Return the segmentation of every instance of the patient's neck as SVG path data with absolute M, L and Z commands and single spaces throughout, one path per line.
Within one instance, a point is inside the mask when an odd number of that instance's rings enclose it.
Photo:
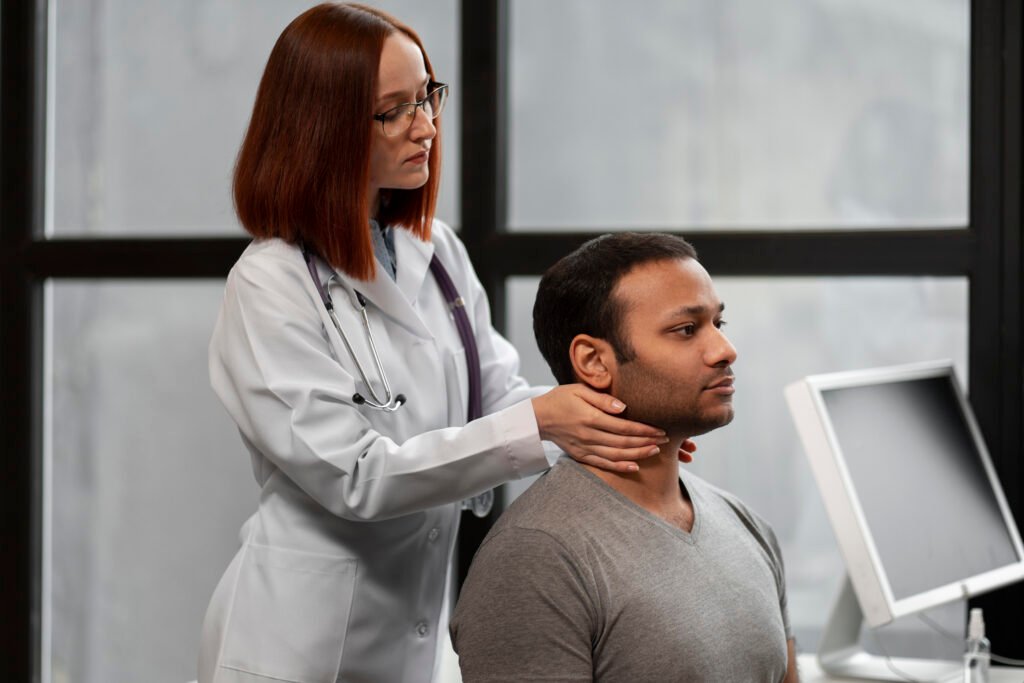
M 689 502 L 684 498 L 679 483 L 679 463 L 678 452 L 685 437 L 674 437 L 670 435 L 670 441 L 661 445 L 659 454 L 637 461 L 639 471 L 631 473 L 623 473 L 611 472 L 588 465 L 584 466 L 614 489 L 634 502 L 652 513 L 660 515 L 664 512 L 682 507 L 689 510 Z

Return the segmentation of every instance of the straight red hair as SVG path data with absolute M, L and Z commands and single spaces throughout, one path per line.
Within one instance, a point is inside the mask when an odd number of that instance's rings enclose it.
M 412 29 L 382 11 L 361 5 L 324 3 L 302 13 L 285 28 L 271 51 L 256 95 L 252 116 L 238 155 L 233 178 L 233 195 L 236 212 L 244 228 L 256 238 L 278 237 L 290 243 L 304 243 L 333 266 L 358 279 L 373 279 L 376 267 L 369 225 L 370 148 L 380 57 L 386 37 L 398 30 L 419 45 L 430 79 L 436 78 L 420 39 Z M 383 191 L 378 219 L 382 225 L 399 225 L 428 241 L 437 198 L 440 167 L 440 129 L 428 160 L 429 179 L 421 189 Z

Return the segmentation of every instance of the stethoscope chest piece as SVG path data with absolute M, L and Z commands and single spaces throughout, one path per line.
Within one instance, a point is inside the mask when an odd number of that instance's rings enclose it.
M 393 395 L 390 385 L 375 344 L 366 309 L 367 305 L 365 297 L 356 290 L 355 295 L 365 331 L 368 344 L 377 373 L 380 378 L 383 390 L 383 396 L 379 395 L 373 386 L 343 327 L 337 317 L 330 292 L 327 286 L 322 283 L 316 270 L 315 256 L 303 245 L 302 253 L 311 277 L 335 329 L 341 338 L 369 394 L 369 398 L 357 392 L 351 397 L 354 403 L 388 412 L 393 412 L 406 403 L 407 399 L 404 394 Z

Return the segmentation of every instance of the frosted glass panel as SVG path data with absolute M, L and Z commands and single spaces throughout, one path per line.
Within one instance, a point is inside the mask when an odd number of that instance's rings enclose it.
M 727 334 L 737 349 L 735 419 L 730 425 L 698 438 L 696 461 L 689 467 L 699 475 L 736 494 L 772 523 L 781 543 L 786 563 L 791 621 L 804 651 L 813 651 L 844 568 L 829 523 L 783 397 L 783 386 L 806 375 L 951 357 L 962 383 L 967 376 L 967 338 L 968 285 L 963 278 L 789 278 L 715 277 L 716 290 L 726 305 Z M 523 375 L 536 384 L 555 382 L 536 346 L 532 330 L 532 307 L 539 277 L 516 277 L 508 280 L 508 337 L 521 353 Z M 914 622 L 908 626 L 898 623 L 891 630 L 889 646 L 895 653 L 928 656 L 959 655 L 958 643 L 944 650 L 934 642 L 934 633 Z M 962 630 L 962 605 L 952 606 L 939 616 L 955 631 Z M 526 487 L 519 482 L 509 492 L 515 496 Z
M 54 116 L 52 229 L 56 234 L 179 235 L 240 234 L 241 230 L 233 213 L 230 189 L 233 164 L 249 119 L 259 79 L 277 36 L 293 18 L 315 4 L 306 0 L 205 0 L 201 2 L 168 2 L 164 0 L 55 0 Z M 445 112 L 444 180 L 437 217 L 458 224 L 457 203 L 459 112 L 457 17 L 455 0 L 422 3 L 411 0 L 368 2 L 394 14 L 420 33 L 440 79 L 452 84 L 452 100 Z
M 52 683 L 101 683 L 137 681 L 179 683 L 194 679 L 201 621 L 214 586 L 237 549 L 240 524 L 255 510 L 258 493 L 246 452 L 231 421 L 210 388 L 207 375 L 206 348 L 220 303 L 223 282 L 60 281 L 52 286 L 49 302 L 48 397 L 47 474 L 48 586 L 43 602 L 51 607 L 43 627 L 49 647 L 43 654 Z
M 513 230 L 548 228 L 571 230 L 684 227 L 688 230 L 964 226 L 967 219 L 969 4 L 966 0 L 867 0 L 859 3 L 834 0 L 640 0 L 628 3 L 605 0 L 511 0 L 510 225 Z

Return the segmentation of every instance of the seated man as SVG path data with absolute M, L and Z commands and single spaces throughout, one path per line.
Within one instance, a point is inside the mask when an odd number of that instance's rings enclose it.
M 728 424 L 732 419 L 734 348 L 722 333 L 724 307 L 691 245 L 678 237 L 656 234 L 620 234 L 593 239 L 549 269 L 541 281 L 534 309 L 534 329 L 541 350 L 559 383 L 582 382 L 620 398 L 627 406 L 624 416 L 663 428 L 668 438 L 657 455 L 639 462 L 638 473 L 610 473 L 563 458 L 509 508 L 492 529 L 478 551 L 451 622 L 451 634 L 465 681 L 577 681 L 634 682 L 706 681 L 716 683 L 797 681 L 795 654 L 788 622 L 782 558 L 771 528 L 733 496 L 680 469 L 677 454 L 682 440 Z

